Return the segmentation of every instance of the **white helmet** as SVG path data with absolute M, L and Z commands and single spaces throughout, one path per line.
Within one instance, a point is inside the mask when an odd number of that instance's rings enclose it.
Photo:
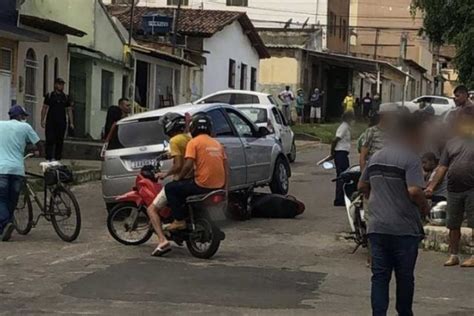
M 446 220 L 447 214 L 446 209 L 447 211 L 447 202 L 445 201 L 441 201 L 433 206 L 430 211 L 430 220 L 431 224 L 438 226 L 445 226 L 446 224 Z

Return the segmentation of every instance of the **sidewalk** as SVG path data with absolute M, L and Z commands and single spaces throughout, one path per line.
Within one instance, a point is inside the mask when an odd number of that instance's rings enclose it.
M 74 174 L 74 183 L 79 184 L 91 181 L 96 181 L 101 179 L 101 161 L 93 160 L 71 160 L 67 159 L 61 161 L 64 165 L 69 166 L 72 170 Z M 40 167 L 40 163 L 46 161 L 41 158 L 30 158 L 25 162 L 25 166 L 27 171 L 33 173 L 42 174 L 42 168 Z

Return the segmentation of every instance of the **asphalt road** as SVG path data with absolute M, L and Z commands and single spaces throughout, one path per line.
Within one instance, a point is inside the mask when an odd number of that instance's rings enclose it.
M 215 258 L 209 261 L 198 260 L 190 256 L 185 248 L 176 248 L 164 258 L 149 257 L 154 245 L 150 243 L 136 247 L 121 246 L 109 236 L 105 226 L 106 215 L 100 195 L 100 183 L 94 183 L 73 188 L 81 204 L 83 216 L 83 229 L 77 242 L 70 244 L 60 241 L 49 224 L 43 222 L 26 237 L 14 235 L 12 242 L 0 244 L 0 315 L 202 315 L 370 315 L 370 271 L 365 267 L 366 249 L 351 255 L 352 243 L 335 237 L 348 229 L 344 209 L 331 207 L 333 196 L 332 172 L 315 167 L 315 162 L 324 157 L 327 149 L 313 148 L 302 151 L 293 167 L 291 192 L 306 203 L 307 210 L 300 218 L 290 220 L 254 219 L 250 221 L 228 223 L 224 229 L 227 236 Z M 430 252 L 421 252 L 418 263 L 415 302 L 415 315 L 474 315 L 473 289 L 474 279 L 473 270 L 441 267 L 446 255 Z M 390 315 L 394 316 L 393 303 Z

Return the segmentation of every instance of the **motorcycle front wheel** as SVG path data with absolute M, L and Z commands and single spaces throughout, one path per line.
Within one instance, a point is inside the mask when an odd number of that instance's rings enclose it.
M 361 215 L 361 211 L 360 207 L 356 207 L 354 214 L 354 222 L 356 238 L 356 242 L 360 245 L 364 247 L 368 246 L 367 245 L 367 234 L 366 225 L 362 220 Z
M 144 208 L 139 208 L 133 203 L 123 203 L 115 206 L 111 211 L 107 219 L 107 226 L 110 234 L 115 240 L 125 245 L 139 245 L 147 242 L 153 236 L 153 231 L 150 226 L 149 218 Z
M 223 234 L 215 225 L 211 220 L 205 217 L 200 217 L 195 220 L 195 230 L 190 233 L 189 239 L 186 243 L 188 249 L 191 254 L 195 257 L 202 259 L 209 259 L 215 255 L 218 250 L 220 243 L 222 239 L 221 235 Z

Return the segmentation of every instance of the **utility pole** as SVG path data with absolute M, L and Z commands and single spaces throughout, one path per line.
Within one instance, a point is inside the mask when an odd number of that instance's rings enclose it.
M 177 33 L 179 29 L 179 21 L 181 8 L 182 0 L 179 0 L 178 3 L 177 10 L 175 11 L 173 24 L 173 28 L 172 47 L 172 54 L 174 55 L 176 50 L 177 42 Z
M 379 42 L 380 29 L 378 28 L 376 28 L 375 41 L 374 50 L 374 54 L 373 59 L 376 60 L 377 60 L 377 54 Z
M 401 35 L 400 42 L 399 65 L 399 66 L 403 66 L 404 60 L 406 59 L 407 55 L 408 38 L 408 34 L 406 32 L 402 32 Z
M 129 63 L 131 68 L 132 74 L 132 81 L 130 85 L 133 89 L 131 94 L 132 114 L 134 114 L 135 110 L 135 98 L 136 70 L 136 61 L 133 55 L 132 44 L 133 35 L 134 29 L 133 24 L 134 14 L 135 10 L 136 0 L 132 0 L 130 15 L 129 28 L 128 48 L 129 58 Z
M 407 56 L 408 35 L 405 31 L 401 33 L 400 42 L 399 65 L 402 69 L 404 69 L 404 62 Z M 405 104 L 405 100 L 406 100 L 409 81 L 409 69 L 407 69 L 403 88 L 402 105 L 403 107 Z

